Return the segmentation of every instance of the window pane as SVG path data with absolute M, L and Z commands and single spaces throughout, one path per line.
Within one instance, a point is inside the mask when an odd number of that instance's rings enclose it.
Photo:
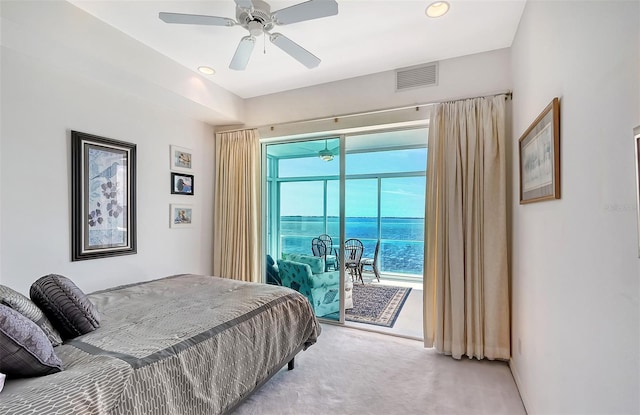
M 311 240 L 324 232 L 324 185 L 322 181 L 309 181 L 307 182 L 286 182 L 280 184 L 280 230 L 282 253 L 311 253 Z
M 407 172 L 424 171 L 426 166 L 426 157 L 427 151 L 425 147 L 420 149 L 410 149 L 359 153 L 351 154 L 347 153 L 346 157 L 347 167 L 347 175 L 364 174 L 394 173 Z
M 364 239 L 373 239 L 377 240 L 378 234 L 378 225 L 377 221 L 378 211 L 377 195 L 378 189 L 377 179 L 350 179 L 345 182 L 345 216 L 346 238 L 356 238 L 362 240 L 364 244 Z
M 381 214 L 384 223 L 386 219 L 401 218 L 420 218 L 423 222 L 425 211 L 425 201 L 426 179 L 423 175 L 419 177 L 383 178 L 381 184 Z M 424 231 L 423 227 L 403 227 L 401 234 L 403 239 L 420 240 L 424 238 Z M 389 238 L 385 233 L 385 229 L 383 225 L 383 238 Z M 392 236 L 399 236 L 394 233 Z
M 382 179 L 381 188 L 381 232 L 382 240 L 380 258 L 380 266 L 382 271 L 398 273 L 423 274 L 424 244 L 424 214 L 426 177 L 406 177 L 404 178 L 390 178 Z
M 278 158 L 278 178 L 300 177 L 338 176 L 340 171 L 339 150 L 339 139 L 335 139 L 319 140 L 271 145 L 268 148 L 268 154 Z M 325 159 L 320 157 L 325 154 Z
M 279 161 L 279 177 L 283 178 L 294 177 L 307 177 L 330 176 L 339 176 L 339 161 L 337 155 L 332 161 L 328 162 L 324 161 L 317 157 L 311 157 L 291 159 L 284 159 Z
M 345 144 L 346 154 L 346 175 L 412 172 L 426 171 L 427 137 L 428 129 L 415 129 L 414 130 L 394 131 L 352 136 L 347 137 Z
M 327 180 L 327 234 L 331 236 L 335 245 L 339 240 L 340 229 L 339 218 L 339 211 L 340 207 L 339 198 L 339 180 Z

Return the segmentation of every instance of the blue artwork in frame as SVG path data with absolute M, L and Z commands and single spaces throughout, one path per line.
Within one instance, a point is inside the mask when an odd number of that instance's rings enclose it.
M 186 174 L 171 172 L 171 194 L 194 195 L 194 176 Z
M 71 131 L 72 145 L 72 261 L 131 254 L 136 254 L 136 210 L 135 206 L 136 172 L 136 146 L 133 144 L 79 132 Z

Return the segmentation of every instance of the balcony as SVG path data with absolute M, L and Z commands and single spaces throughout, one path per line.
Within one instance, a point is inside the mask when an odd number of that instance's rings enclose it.
M 392 278 L 418 282 L 422 281 L 424 257 L 424 243 L 423 236 L 424 218 L 357 218 L 347 217 L 346 222 L 346 239 L 353 238 L 360 239 L 365 247 L 363 257 L 373 258 L 377 238 L 372 236 L 379 234 L 377 223 L 383 223 L 382 230 L 381 245 L 379 255 L 379 271 Z M 280 245 L 283 253 L 298 253 L 307 254 L 311 252 L 311 240 L 321 234 L 325 233 L 325 229 L 337 229 L 337 218 L 290 216 L 280 218 Z M 337 232 L 332 235 L 334 240 L 337 241 Z M 335 226 L 325 226 L 330 223 Z

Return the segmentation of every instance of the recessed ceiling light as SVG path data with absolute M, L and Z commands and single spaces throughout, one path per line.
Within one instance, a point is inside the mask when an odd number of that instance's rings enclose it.
M 209 67 L 205 66 L 201 66 L 197 68 L 200 72 L 206 75 L 211 75 L 215 74 L 215 70 Z
M 449 9 L 449 3 L 445 1 L 438 1 L 430 4 L 427 8 L 425 12 L 427 16 L 433 18 L 440 17 L 447 13 Z

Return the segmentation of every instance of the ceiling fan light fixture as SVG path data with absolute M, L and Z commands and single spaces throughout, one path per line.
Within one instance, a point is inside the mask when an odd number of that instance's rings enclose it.
M 435 18 L 440 17 L 444 15 L 448 12 L 450 6 L 448 2 L 444 1 L 437 1 L 432 3 L 426 8 L 425 12 L 428 17 Z
M 213 68 L 206 66 L 199 66 L 198 69 L 198 71 L 206 75 L 213 75 L 215 74 L 215 70 Z
M 324 161 L 328 162 L 333 160 L 334 158 L 334 151 L 338 149 L 338 147 L 334 149 L 328 149 L 328 144 L 327 140 L 323 140 L 325 141 L 325 148 L 318 151 L 318 157 Z
M 334 156 L 330 150 L 326 149 L 319 151 L 319 157 L 324 161 L 328 162 L 333 160 L 334 158 Z
M 263 34 L 264 30 L 264 26 L 259 21 L 253 20 L 255 21 L 250 21 L 247 25 L 247 29 L 250 33 L 252 36 L 257 37 Z

